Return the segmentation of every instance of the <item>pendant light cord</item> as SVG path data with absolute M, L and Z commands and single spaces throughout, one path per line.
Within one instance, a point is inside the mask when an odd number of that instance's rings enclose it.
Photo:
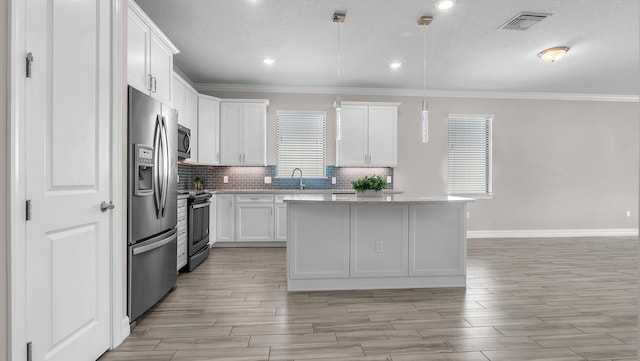
M 341 23 L 339 21 L 338 23 L 338 30 L 337 34 L 338 42 L 338 57 L 337 78 L 337 82 L 336 86 L 339 86 L 340 78 L 341 57 L 341 53 L 340 36 L 340 27 Z
M 427 57 L 426 49 L 427 47 L 427 38 L 426 33 L 427 35 L 426 29 L 427 25 L 423 25 L 423 88 L 425 99 L 426 97 L 426 77 Z

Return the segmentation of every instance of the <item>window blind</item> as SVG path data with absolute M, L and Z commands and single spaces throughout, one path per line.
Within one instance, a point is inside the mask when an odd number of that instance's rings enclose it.
M 278 169 L 278 177 L 290 177 L 295 168 L 301 168 L 304 178 L 311 177 L 325 177 L 325 145 L 326 113 L 322 112 L 277 112 L 277 149 L 278 157 L 277 161 Z
M 492 116 L 456 116 L 450 115 L 448 122 L 448 193 L 466 195 L 490 195 L 492 191 L 491 177 L 492 171 Z

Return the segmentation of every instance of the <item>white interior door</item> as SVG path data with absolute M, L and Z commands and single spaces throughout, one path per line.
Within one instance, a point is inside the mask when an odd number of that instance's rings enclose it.
M 97 0 L 75 1 L 34 0 L 26 3 L 26 49 L 33 54 L 32 76 L 25 82 L 26 160 L 26 198 L 31 201 L 31 218 L 26 225 L 26 338 L 32 345 L 33 360 L 95 361 L 110 345 L 110 286 L 109 268 L 111 212 L 101 212 L 100 202 L 110 200 L 110 133 L 111 107 L 110 2 Z

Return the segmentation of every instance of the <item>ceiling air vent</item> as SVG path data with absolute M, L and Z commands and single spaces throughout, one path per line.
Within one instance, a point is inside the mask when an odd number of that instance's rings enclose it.
M 515 30 L 521 30 L 523 31 L 528 29 L 532 26 L 543 20 L 553 14 L 525 12 L 522 12 L 501 26 L 500 25 L 499 29 Z

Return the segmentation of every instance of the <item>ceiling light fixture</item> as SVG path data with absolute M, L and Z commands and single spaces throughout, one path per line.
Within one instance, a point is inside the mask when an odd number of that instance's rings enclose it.
M 438 0 L 435 5 L 437 9 L 442 10 L 446 10 L 452 8 L 456 3 L 456 1 L 454 0 Z
M 424 98 L 422 102 L 421 121 L 422 130 L 421 135 L 422 135 L 421 139 L 423 143 L 428 143 L 428 107 L 426 85 L 426 74 L 427 58 L 426 49 L 427 45 L 426 28 L 431 22 L 433 18 L 430 16 L 422 16 L 417 23 L 423 27 L 423 84 Z
M 402 65 L 402 63 L 400 62 L 392 62 L 394 63 L 390 63 L 389 66 L 392 69 L 399 69 Z
M 263 63 L 267 65 L 271 65 L 275 63 L 275 59 L 271 58 L 264 58 L 263 61 Z
M 338 24 L 337 39 L 337 49 L 338 47 L 337 56 L 337 86 L 339 86 L 340 78 L 340 68 L 341 64 L 340 53 L 340 24 L 345 21 L 346 15 L 342 13 L 337 13 L 337 12 L 333 14 L 332 21 Z M 342 107 L 341 100 L 339 96 L 337 96 L 335 101 L 334 106 L 336 113 L 336 140 L 341 140 L 341 113 Z
M 538 52 L 538 57 L 540 57 L 543 61 L 550 62 L 555 62 L 559 60 L 561 58 L 568 52 L 570 48 L 568 47 L 555 47 L 547 49 L 546 49 L 539 53 Z

